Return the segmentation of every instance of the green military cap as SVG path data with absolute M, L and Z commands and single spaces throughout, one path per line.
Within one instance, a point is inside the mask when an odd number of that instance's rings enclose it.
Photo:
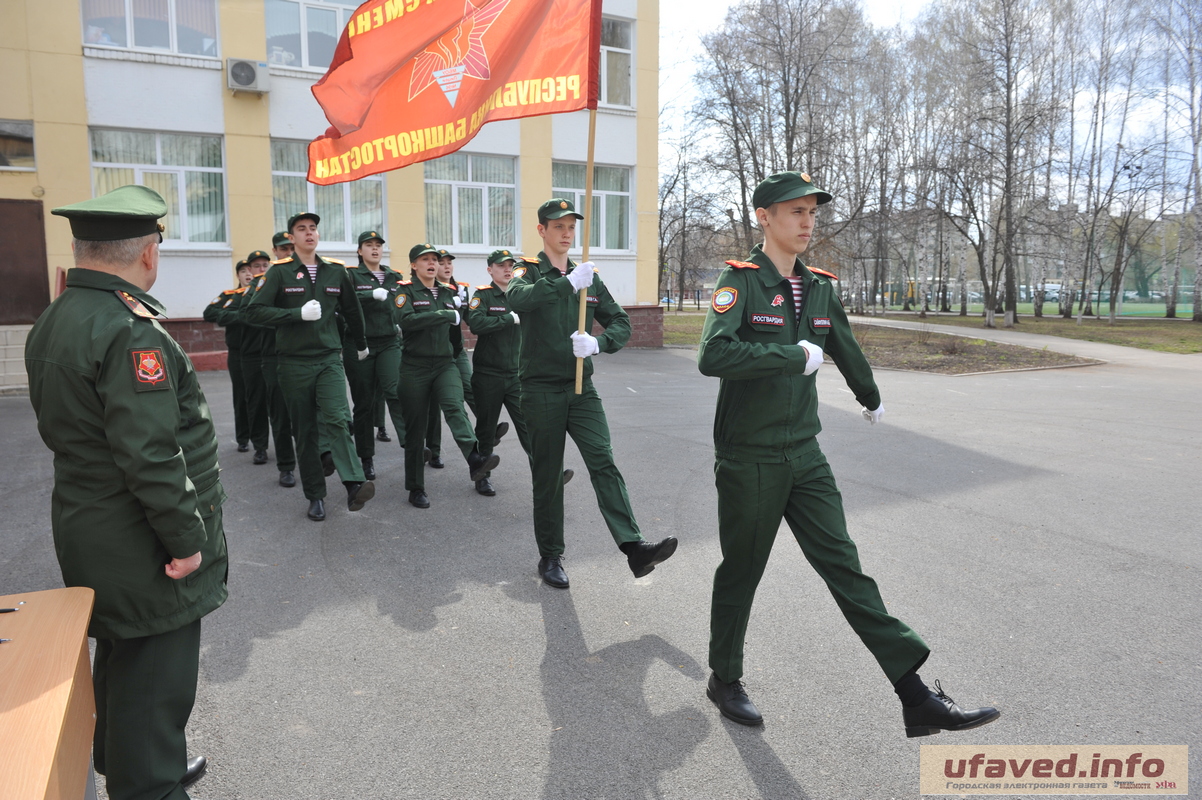
M 437 251 L 440 258 L 447 257 L 453 260 L 457 257 L 444 248 Z
M 507 260 L 512 260 L 516 261 L 516 256 L 506 249 L 496 249 L 487 257 L 487 265 L 489 266 Z
M 409 259 L 411 263 L 416 261 L 420 256 L 429 253 L 435 254 L 437 256 L 439 253 L 438 249 L 427 243 L 414 245 L 409 252 Z
M 791 200 L 815 194 L 819 205 L 829 202 L 833 199 L 831 195 L 815 186 L 807 173 L 792 171 L 786 171 L 773 174 L 758 184 L 753 194 L 753 208 L 767 208 L 775 203 Z
M 551 220 L 558 219 L 570 215 L 583 220 L 583 215 L 576 212 L 573 203 L 569 200 L 561 198 L 554 198 L 547 201 L 540 206 L 538 210 L 538 219 L 541 224 Z
M 366 241 L 377 240 L 382 244 L 386 241 L 379 232 L 372 230 L 362 232 L 358 237 L 358 244 L 361 245 Z
M 292 242 L 287 231 L 281 231 L 274 234 L 272 240 L 272 244 L 273 248 L 278 247 L 292 243 Z
M 312 219 L 315 224 L 320 224 L 320 217 L 316 213 L 310 212 L 301 212 L 291 216 L 288 221 L 287 226 L 288 233 L 290 233 L 297 222 L 303 219 Z
M 250 268 L 248 260 L 239 260 L 235 267 L 235 273 L 244 268 Z
M 52 214 L 66 217 L 69 221 L 74 238 L 89 241 L 111 241 L 136 238 L 162 232 L 165 228 L 157 221 L 169 212 L 163 197 L 150 188 L 139 185 L 126 185 L 118 188 L 96 198 L 70 205 L 52 209 Z
M 263 259 L 272 260 L 272 256 L 262 250 L 254 250 L 246 257 L 245 262 L 248 264 L 258 259 Z

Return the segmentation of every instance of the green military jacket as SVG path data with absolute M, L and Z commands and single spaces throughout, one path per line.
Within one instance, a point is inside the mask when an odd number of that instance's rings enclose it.
M 806 352 L 796 344 L 803 338 L 819 346 L 832 359 L 860 403 L 871 410 L 880 406 L 880 396 L 870 367 L 854 337 L 843 308 L 830 279 L 813 273 L 798 259 L 793 270 L 806 280 L 800 316 L 795 313 L 791 286 L 757 244 L 747 262 L 730 261 L 719 277 L 703 330 L 697 364 L 704 375 L 721 378 L 714 424 L 715 451 L 718 458 L 769 463 L 792 460 L 820 430 L 815 374 L 805 376 Z
M 521 329 L 512 316 L 506 292 L 494 283 L 478 286 L 468 304 L 466 317 L 469 328 L 477 337 L 473 358 L 473 369 L 484 374 L 507 377 L 517 377 Z
M 418 280 L 405 280 L 397 282 L 397 293 L 393 303 L 395 320 L 401 329 L 404 342 L 403 359 L 408 360 L 415 358 L 453 358 L 455 354 L 454 346 L 449 331 L 455 324 L 457 310 L 454 304 L 456 288 L 437 282 L 438 294 L 436 299 L 433 292 Z
M 210 411 L 188 356 L 154 318 L 164 310 L 154 298 L 115 275 L 76 267 L 67 273 L 67 288 L 41 316 L 29 334 L 25 350 L 31 400 L 42 439 L 53 452 L 55 474 L 51 518 L 55 546 L 65 586 L 90 586 L 97 594 L 88 636 L 121 639 L 164 633 L 188 625 L 221 605 L 226 598 L 227 552 L 218 514 L 225 497 L 218 473 L 217 442 Z M 173 558 L 185 558 L 198 552 L 203 556 L 198 570 L 177 582 L 166 575 L 163 568 Z
M 274 354 L 275 329 L 268 326 L 250 324 L 246 319 L 246 313 L 254 294 L 253 284 L 242 294 L 237 303 L 232 306 L 234 318 L 243 330 L 241 351 L 244 358 L 252 359 Z M 254 277 L 256 283 L 265 273 Z
M 577 330 L 579 307 L 578 293 L 573 290 L 565 275 L 551 265 L 544 252 L 540 252 L 537 259 L 525 257 L 515 269 L 507 291 L 510 308 L 522 318 L 519 375 L 523 388 L 539 391 L 565 391 L 574 385 L 576 361 L 570 337 Z M 591 332 L 594 319 L 606 329 L 597 338 L 600 352 L 613 353 L 621 349 L 631 337 L 631 327 L 628 315 L 613 298 L 598 276 L 594 276 L 588 292 L 585 332 Z M 593 372 L 591 358 L 585 358 L 584 374 L 587 379 Z M 569 260 L 569 273 L 576 265 Z
M 224 340 L 229 351 L 240 352 L 244 330 L 241 322 L 236 315 L 236 311 L 244 297 L 246 292 L 245 288 L 240 288 L 226 290 L 212 300 L 201 315 L 205 321 L 217 324 L 224 328 Z
M 383 264 L 383 282 L 378 281 L 366 264 L 360 263 L 357 267 L 347 269 L 354 285 L 354 290 L 360 302 L 365 322 L 366 336 L 369 347 L 374 350 L 377 343 L 389 343 L 397 338 L 396 323 L 393 312 L 397 284 L 402 280 L 402 276 Z M 372 295 L 376 288 L 384 288 L 390 296 L 384 301 L 377 301 Z
M 348 270 L 339 262 L 317 257 L 316 282 L 310 279 L 308 271 L 297 255 L 275 262 L 260 279 L 253 284 L 254 290 L 244 316 L 247 323 L 274 327 L 276 353 L 283 359 L 293 358 L 312 359 L 341 353 L 342 344 L 335 311 L 342 317 L 352 341 L 358 350 L 367 349 L 363 314 Z M 322 317 L 314 321 L 304 321 L 301 316 L 301 307 L 315 298 L 322 307 Z

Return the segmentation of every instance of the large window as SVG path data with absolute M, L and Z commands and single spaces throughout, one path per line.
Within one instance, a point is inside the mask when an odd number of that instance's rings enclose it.
M 119 47 L 199 56 L 218 57 L 216 0 L 81 0 L 84 45 Z
M 631 212 L 630 169 L 625 167 L 594 166 L 593 205 L 590 232 L 590 248 L 609 250 L 630 250 L 630 216 Z M 553 162 L 552 167 L 553 196 L 572 200 L 578 213 L 584 214 L 586 165 L 560 162 Z M 580 247 L 583 225 L 578 222 L 576 247 Z
M 603 18 L 601 39 L 600 88 L 601 102 L 605 104 L 628 107 L 632 106 L 632 94 L 631 73 L 633 49 L 632 22 L 608 18 Z
M 267 59 L 272 65 L 301 69 L 325 70 L 329 68 L 340 34 L 362 0 L 265 0 L 267 44 Z
M 32 121 L 0 120 L 0 170 L 31 170 L 35 168 L 33 135 L 34 129 Z
M 371 230 L 384 231 L 384 185 L 382 177 L 374 176 L 350 182 L 325 186 L 310 184 L 306 178 L 308 166 L 307 143 L 272 139 L 272 172 L 275 230 L 284 230 L 289 216 L 304 211 L 314 211 L 321 219 L 319 227 L 322 242 L 354 245 L 360 232 Z
M 169 242 L 186 243 L 227 243 L 222 139 L 218 136 L 93 129 L 91 133 L 93 188 L 96 197 L 127 184 L 141 184 L 153 189 L 164 197 L 169 213 L 162 221 L 165 226 L 164 239 Z
M 514 158 L 455 153 L 425 163 L 426 234 L 429 241 L 449 247 L 477 244 L 482 250 L 516 246 L 516 163 Z

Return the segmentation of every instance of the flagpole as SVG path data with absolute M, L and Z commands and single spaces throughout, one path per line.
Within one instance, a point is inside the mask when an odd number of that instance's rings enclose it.
M 582 255 L 582 263 L 589 261 L 593 196 L 594 160 L 594 152 L 596 125 L 596 107 L 589 109 L 589 126 L 585 188 Z M 578 298 L 579 307 L 578 322 L 578 333 L 585 333 L 588 293 L 588 287 L 580 290 Z M 577 357 L 576 368 L 575 393 L 578 395 L 582 393 L 584 366 L 584 358 Z

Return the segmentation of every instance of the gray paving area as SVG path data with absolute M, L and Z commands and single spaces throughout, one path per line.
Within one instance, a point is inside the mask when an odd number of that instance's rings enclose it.
M 704 695 L 710 581 L 718 556 L 710 426 L 718 382 L 698 374 L 690 350 L 634 351 L 595 358 L 616 452 L 646 538 L 680 537 L 679 554 L 646 578 L 634 581 L 603 525 L 578 456 L 569 444 L 568 464 L 579 470 L 566 499 L 569 592 L 547 588 L 536 580 L 528 468 L 512 433 L 501 443 L 496 498 L 477 496 L 458 458 L 427 479 L 433 507 L 423 512 L 407 505 L 398 444 L 380 445 L 378 495 L 360 514 L 347 514 L 331 478 L 328 521 L 309 523 L 300 489 L 281 489 L 272 466 L 256 467 L 233 447 L 228 378 L 216 372 L 202 377 L 222 438 L 231 599 L 204 622 L 200 693 L 190 730 L 191 750 L 213 762 L 193 797 L 253 800 L 384 798 L 915 798 L 921 744 L 1188 744 L 1196 783 L 1202 737 L 1200 489 L 1202 359 L 1055 339 L 1054 344 L 1110 362 L 1094 367 L 956 378 L 897 372 L 877 373 L 887 413 L 883 425 L 868 426 L 831 363 L 819 372 L 824 447 L 844 494 L 850 529 L 891 610 L 926 637 L 934 652 L 922 673 L 964 705 L 996 704 L 1002 720 L 976 731 L 907 740 L 893 691 L 785 530 L 760 589 L 749 632 L 746 682 L 767 723 L 761 731 L 722 720 Z M 0 593 L 60 586 L 48 530 L 52 468 L 25 397 L 0 397 L 0 433 L 6 443 Z

